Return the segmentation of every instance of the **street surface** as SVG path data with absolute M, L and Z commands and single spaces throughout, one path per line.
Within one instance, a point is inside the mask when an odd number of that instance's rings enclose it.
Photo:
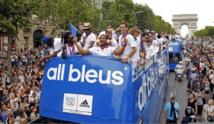
M 180 114 L 178 121 L 178 123 L 180 123 L 184 115 L 184 111 L 186 107 L 187 103 L 187 101 L 188 93 L 186 92 L 187 84 L 187 80 L 185 79 L 181 82 L 175 81 L 175 74 L 174 72 L 170 72 L 169 76 L 168 89 L 168 90 L 165 103 L 163 108 L 160 120 L 161 124 L 165 124 L 165 121 L 166 119 L 164 115 L 164 110 L 165 104 L 170 100 L 170 96 L 172 92 L 173 93 L 175 94 L 176 102 L 178 102 L 180 106 L 181 109 Z

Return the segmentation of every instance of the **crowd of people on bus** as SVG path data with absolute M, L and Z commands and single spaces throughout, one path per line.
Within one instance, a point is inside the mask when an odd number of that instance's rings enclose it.
M 55 56 L 62 57 L 64 60 L 67 56 L 76 55 L 87 55 L 89 54 L 101 56 L 110 56 L 114 57 L 118 61 L 122 60 L 122 63 L 132 63 L 133 67 L 139 64 L 139 60 L 143 60 L 145 64 L 145 62 L 150 59 L 153 55 L 157 53 L 166 47 L 167 42 L 168 38 L 169 38 L 167 34 L 158 34 L 154 32 L 143 32 L 137 27 L 133 27 L 129 29 L 126 23 L 122 22 L 119 27 L 120 35 L 110 26 L 105 30 L 99 33 L 95 33 L 92 29 L 91 23 L 85 23 L 80 26 L 79 30 L 75 36 L 70 32 L 65 32 L 61 38 L 48 36 L 44 36 L 41 40 L 43 44 L 37 48 L 28 48 L 20 49 L 15 47 L 11 49 L 9 58 L 10 64 L 8 62 L 8 58 L 3 57 L 0 61 L 0 118 L 0 122 L 12 124 L 26 123 L 34 120 L 39 117 L 39 98 L 40 100 L 42 78 L 45 61 Z
M 122 22 L 119 27 L 119 35 L 117 35 L 114 29 L 110 26 L 104 31 L 99 32 L 101 33 L 96 33 L 92 32 L 92 28 L 90 23 L 84 23 L 79 30 L 79 31 L 76 37 L 70 32 L 65 32 L 62 39 L 58 38 L 46 37 L 43 40 L 47 45 L 52 53 L 50 56 L 43 58 L 46 59 L 56 55 L 63 57 L 73 55 L 87 55 L 89 54 L 103 56 L 113 56 L 116 60 L 120 60 L 124 63 L 129 62 L 135 67 L 141 59 L 147 60 L 160 51 L 164 48 L 167 43 L 168 39 L 168 35 L 163 33 L 159 34 L 152 32 L 143 33 L 139 28 L 135 26 L 129 29 L 126 23 Z

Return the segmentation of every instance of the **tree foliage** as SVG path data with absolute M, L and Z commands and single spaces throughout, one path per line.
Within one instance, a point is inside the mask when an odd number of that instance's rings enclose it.
M 214 27 L 212 26 L 209 26 L 205 27 L 205 28 L 195 32 L 194 35 L 196 36 L 203 37 L 207 36 L 212 37 L 214 37 Z
M 0 0 L 0 26 L 1 30 L 5 30 L 9 33 L 12 34 L 16 34 L 18 28 L 21 28 L 30 24 L 30 20 L 29 18 L 33 12 L 34 10 L 37 6 L 37 0 Z
M 173 32 L 174 30 L 169 23 L 165 22 L 160 16 L 155 16 L 152 10 L 146 5 L 145 6 L 133 3 L 132 0 L 115 0 L 111 2 L 103 2 L 102 7 L 102 9 L 99 9 L 94 6 L 91 2 L 91 0 L 47 0 L 45 1 L 41 1 L 40 6 L 37 12 L 37 14 L 41 20 L 48 19 L 55 25 L 60 28 L 66 29 L 68 25 L 68 20 L 69 20 L 73 23 L 71 24 L 77 25 L 79 21 L 80 22 L 84 22 L 86 21 L 91 22 L 94 28 L 100 31 L 101 30 L 105 29 L 108 25 L 112 25 L 115 28 L 117 28 L 121 21 L 125 21 L 130 25 L 128 26 L 133 26 L 137 25 L 138 26 L 143 30 L 147 29 L 152 30 L 154 30 L 160 32 Z
M 110 23 L 113 27 L 117 27 L 121 21 L 125 21 L 129 23 L 129 25 L 134 25 L 135 23 L 135 16 L 131 13 L 133 9 L 134 5 L 131 0 L 116 0 L 113 2 L 104 2 L 102 6 L 102 23 L 101 28 L 106 28 Z
M 58 28 L 64 29 L 68 29 L 68 21 L 75 25 L 79 22 L 91 22 L 94 28 L 99 30 L 104 29 L 110 24 L 115 28 L 117 28 L 120 22 L 123 21 L 128 22 L 129 26 L 133 26 L 137 25 L 139 27 L 143 30 L 147 29 L 152 30 L 159 32 L 172 32 L 174 31 L 169 23 L 165 22 L 160 16 L 156 16 L 153 12 L 147 5 L 143 5 L 135 4 L 130 0 L 114 0 L 110 2 L 103 2 L 102 9 L 98 9 L 95 5 L 92 4 L 92 0 L 0 0 L 0 27 L 3 27 L 11 32 L 16 32 L 16 28 L 21 28 L 30 24 L 30 18 L 32 13 L 36 14 L 39 17 L 40 21 L 47 20 L 53 25 L 54 25 Z
M 116 0 L 113 2 L 104 2 L 102 8 L 103 19 L 102 20 L 102 27 L 105 27 L 109 24 L 113 25 L 114 27 L 118 26 L 121 21 L 123 20 L 125 21 L 131 26 L 137 25 L 140 29 L 145 30 L 145 29 L 152 30 L 159 32 L 165 32 L 174 33 L 175 31 L 169 23 L 164 21 L 161 17 L 162 16 L 156 16 L 151 9 L 147 5 L 133 4 L 134 3 L 130 0 Z
M 100 11 L 94 6 L 92 4 L 90 1 L 91 0 L 41 0 L 40 5 L 38 9 L 37 14 L 41 20 L 46 20 L 46 19 L 50 20 L 53 24 L 59 28 L 67 29 L 68 23 L 70 20 L 73 24 L 77 24 L 80 21 L 86 21 L 91 22 L 93 26 L 98 27 L 98 23 L 96 23 L 100 21 Z

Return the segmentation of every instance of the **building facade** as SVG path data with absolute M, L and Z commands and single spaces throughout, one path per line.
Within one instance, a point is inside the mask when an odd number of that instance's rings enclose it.
M 41 40 L 43 35 L 53 36 L 57 36 L 58 34 L 56 27 L 56 26 L 51 25 L 48 20 L 40 21 L 36 15 L 32 15 L 32 27 L 27 30 L 25 30 L 19 29 L 18 32 L 17 38 L 15 42 L 16 42 L 17 47 L 22 48 L 27 47 L 34 48 L 39 46 L 40 44 L 41 46 Z

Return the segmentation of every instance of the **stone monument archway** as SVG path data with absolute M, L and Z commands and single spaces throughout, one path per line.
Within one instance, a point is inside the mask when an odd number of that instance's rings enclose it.
M 197 26 L 198 16 L 197 14 L 175 14 L 177 15 L 173 15 L 172 22 L 173 20 L 173 28 L 175 29 L 176 33 L 181 34 L 181 28 L 183 25 L 187 25 L 189 30 L 188 38 L 191 38 L 196 30 L 197 30 Z

